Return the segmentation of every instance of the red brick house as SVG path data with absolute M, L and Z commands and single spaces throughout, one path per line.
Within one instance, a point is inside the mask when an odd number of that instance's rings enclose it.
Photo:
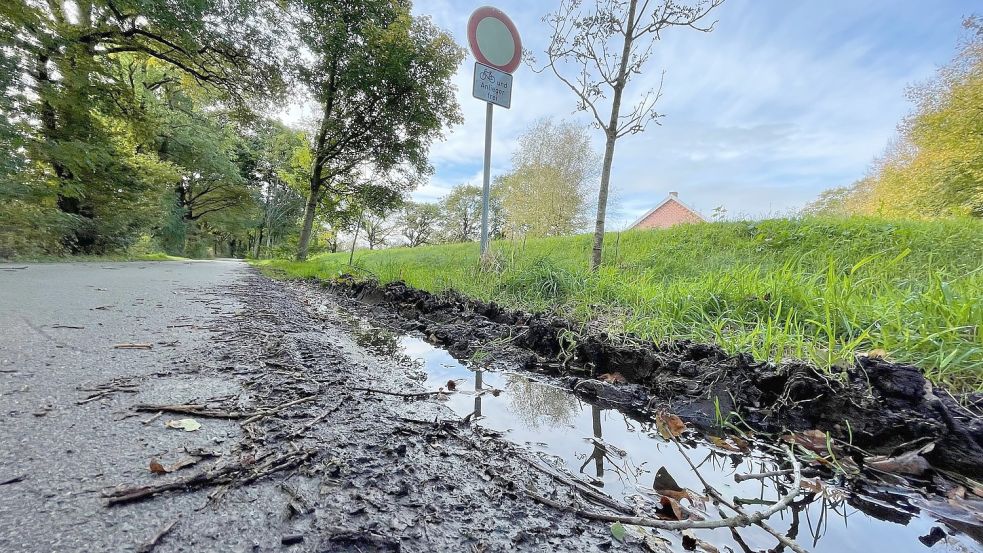
M 646 213 L 632 224 L 629 228 L 634 229 L 649 229 L 666 228 L 685 223 L 699 223 L 706 222 L 705 218 L 697 212 L 679 200 L 677 192 L 669 192 L 668 198 Z

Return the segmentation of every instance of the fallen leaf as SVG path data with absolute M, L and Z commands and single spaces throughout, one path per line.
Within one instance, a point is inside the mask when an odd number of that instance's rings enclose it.
M 165 424 L 166 427 L 176 429 L 180 429 L 189 432 L 195 431 L 201 428 L 201 424 L 195 420 L 190 418 L 188 419 L 183 419 L 167 421 Z
M 705 541 L 698 538 L 692 529 L 687 529 L 682 531 L 682 542 L 683 548 L 689 551 L 693 551 L 698 548 L 702 550 L 706 553 L 719 553 L 719 550 L 713 545 Z
M 619 522 L 615 522 L 610 526 L 610 530 L 613 537 L 620 542 L 624 542 L 626 535 L 626 530 L 624 526 Z
M 607 373 L 599 375 L 598 379 L 605 382 L 613 384 L 622 384 L 627 382 L 624 376 L 617 372 L 612 373 Z
M 810 479 L 802 479 L 801 481 L 800 488 L 805 491 L 820 494 L 823 492 L 823 482 L 819 479 L 812 480 Z
M 709 441 L 715 446 L 719 448 L 727 451 L 736 452 L 742 452 L 742 449 L 736 445 L 730 443 L 726 440 L 722 438 L 714 436 L 709 436 Z
M 782 438 L 789 443 L 794 443 L 816 453 L 824 454 L 828 453 L 827 441 L 827 437 L 826 433 L 819 430 L 810 430 L 799 433 L 786 435 Z
M 951 500 L 965 499 L 966 492 L 966 488 L 960 485 L 958 485 L 946 492 L 946 497 Z
M 667 515 L 671 514 L 675 520 L 684 520 L 684 515 L 678 501 L 668 496 L 663 495 L 660 499 L 663 513 Z
M 870 468 L 894 474 L 903 474 L 907 475 L 920 476 L 932 468 L 922 454 L 930 452 L 934 447 L 934 443 L 932 443 L 918 450 L 912 451 L 893 457 L 886 457 L 880 456 L 870 457 L 865 459 L 865 465 Z
M 667 470 L 664 466 L 658 469 L 653 484 L 653 489 L 661 494 L 666 495 L 666 492 L 681 492 L 683 490 Z
M 663 412 L 659 412 L 656 416 L 656 426 L 663 438 L 670 439 L 679 437 L 687 428 L 685 423 L 681 418 L 676 415 Z
M 749 452 L 751 449 L 750 443 L 746 440 L 738 436 L 731 436 L 729 439 L 740 448 L 742 452 Z
M 165 474 L 169 472 L 159 461 L 155 459 L 151 459 L 149 465 L 149 469 L 151 473 L 158 474 Z
M 876 359 L 885 360 L 888 356 L 888 352 L 884 349 L 874 349 L 869 351 L 865 354 L 868 358 L 872 359 Z

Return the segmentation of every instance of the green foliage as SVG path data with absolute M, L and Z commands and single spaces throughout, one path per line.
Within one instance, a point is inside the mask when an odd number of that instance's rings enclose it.
M 409 246 L 414 247 L 434 242 L 438 237 L 439 225 L 442 215 L 439 205 L 429 203 L 406 202 L 403 209 L 402 218 L 402 233 Z
M 411 15 L 409 2 L 386 0 L 346 0 L 327 3 L 317 0 L 296 0 L 294 5 L 305 18 L 296 28 L 309 54 L 297 69 L 299 80 L 321 107 L 321 117 L 313 142 L 309 200 L 297 258 L 305 258 L 316 207 L 324 201 L 326 209 L 345 206 L 349 196 L 362 195 L 359 204 L 380 211 L 383 205 L 367 205 L 366 200 L 384 196 L 379 194 L 362 194 L 360 189 L 386 187 L 401 193 L 413 186 L 421 176 L 432 171 L 427 156 L 431 144 L 447 126 L 461 120 L 451 79 L 464 54 L 448 34 L 435 27 L 428 18 L 416 18 Z
M 476 240 L 480 234 L 481 228 L 482 189 L 473 185 L 460 185 L 453 188 L 451 192 L 441 200 L 440 208 L 443 214 L 442 218 L 444 237 L 445 241 L 462 242 Z
M 506 240 L 492 243 L 500 269 L 493 272 L 477 270 L 477 248 L 473 243 L 356 253 L 356 265 L 385 282 L 400 279 L 414 286 L 436 292 L 452 288 L 473 297 L 525 309 L 552 310 L 614 333 L 634 333 L 653 340 L 691 339 L 717 343 L 731 351 L 746 351 L 763 360 L 778 361 L 787 357 L 810 359 L 833 372 L 859 352 L 882 349 L 893 359 L 920 365 L 931 379 L 962 390 L 983 388 L 983 249 L 983 222 L 972 220 L 921 222 L 855 218 L 783 220 L 686 225 L 660 231 L 631 231 L 607 238 L 618 245 L 607 250 L 602 270 L 592 274 L 585 262 L 591 243 L 589 236 L 535 239 L 520 245 Z M 347 255 L 325 255 L 304 263 L 277 261 L 265 263 L 299 277 L 332 277 L 347 269 Z
M 507 235 L 538 237 L 570 235 L 586 225 L 592 197 L 595 193 L 593 186 L 601 165 L 600 157 L 593 151 L 587 129 L 568 122 L 556 123 L 549 119 L 543 119 L 532 125 L 519 139 L 520 144 L 513 157 L 513 169 L 497 183 L 496 193 L 501 203 L 503 227 Z

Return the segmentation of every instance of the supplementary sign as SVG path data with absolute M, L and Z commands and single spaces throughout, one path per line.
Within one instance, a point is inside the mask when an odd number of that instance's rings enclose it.
M 475 65 L 473 87 L 473 97 L 509 109 L 511 104 L 512 86 L 513 76 L 510 74 L 476 62 Z

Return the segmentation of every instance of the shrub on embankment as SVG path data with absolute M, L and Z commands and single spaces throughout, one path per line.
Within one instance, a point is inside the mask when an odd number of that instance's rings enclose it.
M 935 221 L 889 221 L 865 218 L 783 220 L 688 225 L 660 231 L 631 231 L 607 236 L 604 267 L 595 275 L 587 269 L 590 235 L 520 241 L 496 240 L 494 270 L 478 270 L 476 243 L 355 252 L 354 269 L 348 266 L 348 253 L 323 255 L 304 263 L 280 260 L 259 263 L 293 277 L 333 277 L 342 272 L 360 272 L 384 282 L 398 280 L 433 293 L 453 289 L 472 297 L 528 310 L 552 310 L 614 334 L 627 332 L 658 341 L 684 338 L 716 343 L 729 350 L 749 352 L 759 359 L 801 358 L 830 369 L 851 362 L 854 354 L 875 351 L 893 360 L 917 364 L 934 381 L 962 390 L 983 390 L 983 221 L 970 219 Z

